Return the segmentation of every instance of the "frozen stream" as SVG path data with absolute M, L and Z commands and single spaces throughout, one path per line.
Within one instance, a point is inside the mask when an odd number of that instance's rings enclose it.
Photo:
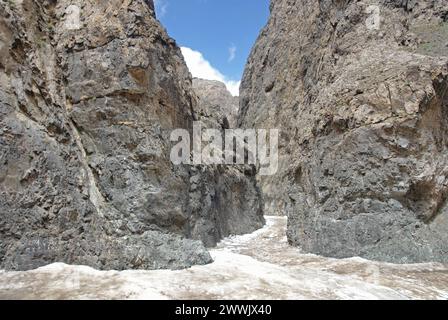
M 267 225 L 253 234 L 228 238 L 221 242 L 217 248 L 211 251 L 215 263 L 179 271 L 97 271 L 87 267 L 66 265 L 58 263 L 27 272 L 0 272 L 0 299 L 250 299 L 440 299 L 448 299 L 448 266 L 440 264 L 397 265 L 373 262 L 357 258 L 338 260 L 301 253 L 299 249 L 288 246 L 285 235 L 286 217 L 266 217 Z

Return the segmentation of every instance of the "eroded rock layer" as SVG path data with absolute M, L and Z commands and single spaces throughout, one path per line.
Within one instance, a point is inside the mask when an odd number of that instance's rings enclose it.
M 299 246 L 308 252 L 335 257 L 363 256 L 372 259 L 395 262 L 448 261 L 448 110 L 448 6 L 445 0 L 412 1 L 392 0 L 373 1 L 271 0 L 271 18 L 260 35 L 249 59 L 242 82 L 239 124 L 244 127 L 277 128 L 281 130 L 280 153 L 280 169 L 278 175 L 261 179 L 268 214 L 288 214 L 288 238 L 291 244 Z

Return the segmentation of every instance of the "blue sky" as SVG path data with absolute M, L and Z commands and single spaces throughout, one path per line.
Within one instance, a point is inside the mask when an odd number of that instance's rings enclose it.
M 223 81 L 235 96 L 238 91 L 238 87 L 248 55 L 260 31 L 267 21 L 269 13 L 269 0 L 155 0 L 157 16 L 169 33 L 181 47 L 187 63 L 193 76 Z

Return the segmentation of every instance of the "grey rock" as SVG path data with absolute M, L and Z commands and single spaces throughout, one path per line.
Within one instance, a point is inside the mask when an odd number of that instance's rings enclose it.
M 193 184 L 190 191 L 191 207 L 193 208 L 192 223 L 193 227 L 191 231 L 193 239 L 201 239 L 206 246 L 211 247 L 215 246 L 220 239 L 230 235 L 240 235 L 250 233 L 260 228 L 264 225 L 262 194 L 256 183 L 256 171 L 249 166 L 227 166 L 217 165 L 212 167 L 208 166 L 200 176 L 197 186 Z
M 232 232 L 244 232 L 262 224 L 262 212 L 257 210 L 245 215 L 243 199 L 251 198 L 255 209 L 261 201 L 252 189 L 238 189 L 238 194 L 231 196 L 234 188 L 248 184 L 253 188 L 252 179 L 228 170 L 226 180 L 220 185 L 214 169 L 203 167 L 197 183 L 189 182 L 196 169 L 188 166 L 174 166 L 169 159 L 171 144 L 169 137 L 173 128 L 191 128 L 198 101 L 192 89 L 192 80 L 179 49 L 155 18 L 153 2 L 148 0 L 94 2 L 61 0 L 57 1 L 0 2 L 0 129 L 0 268 L 26 270 L 54 262 L 88 265 L 100 269 L 151 269 L 168 268 L 177 269 L 211 262 L 211 258 L 203 243 L 212 244 Z M 192 199 L 190 191 L 193 187 L 201 190 L 197 200 Z M 197 206 L 210 198 L 208 210 Z M 208 197 L 206 190 L 210 190 L 221 198 Z M 239 228 L 226 226 L 240 222 Z M 224 204 L 230 198 L 233 204 Z
M 239 235 L 253 232 L 264 225 L 263 197 L 257 183 L 255 167 L 248 165 L 215 165 L 213 166 L 199 166 L 195 168 L 197 173 L 191 178 L 190 201 L 196 222 L 192 230 L 193 238 L 199 238 L 208 246 L 214 246 L 222 238 L 229 235 Z M 205 129 L 217 129 L 221 131 L 223 142 L 225 141 L 225 129 L 233 128 L 236 123 L 237 108 L 235 102 L 239 98 L 231 96 L 224 84 L 218 81 L 212 81 L 194 78 L 193 87 L 198 99 L 194 112 L 194 118 Z
M 293 245 L 300 246 L 304 251 L 339 258 L 357 256 L 378 260 L 401 263 L 432 261 L 448 262 L 448 159 L 447 154 L 448 60 L 446 50 L 439 49 L 448 40 L 424 39 L 424 35 L 431 32 L 423 26 L 437 30 L 439 36 L 445 35 L 447 1 L 341 1 L 271 0 L 271 18 L 260 35 L 248 61 L 241 86 L 239 125 L 244 127 L 277 128 L 281 130 L 279 173 L 260 180 L 268 214 L 288 214 L 288 240 Z M 366 5 L 379 5 L 381 21 L 379 30 L 368 28 Z M 420 49 L 424 40 L 438 45 L 427 54 Z
M 197 113 L 203 116 L 207 115 L 213 119 L 222 119 L 221 123 L 224 125 L 228 121 L 228 127 L 235 128 L 239 107 L 239 97 L 234 97 L 227 89 L 224 83 L 217 81 L 194 78 L 193 81 L 193 88 L 199 99 Z

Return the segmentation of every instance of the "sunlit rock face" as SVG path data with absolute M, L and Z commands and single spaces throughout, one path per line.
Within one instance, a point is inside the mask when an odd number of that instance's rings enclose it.
M 448 160 L 447 155 L 448 131 L 448 53 L 445 46 L 448 41 L 448 4 L 444 1 L 362 1 L 271 0 L 271 18 L 260 35 L 248 61 L 241 87 L 239 125 L 246 127 L 279 128 L 281 132 L 279 174 L 261 180 L 268 214 L 288 214 L 288 241 L 308 252 L 339 258 L 355 256 L 400 263 L 430 261 L 448 261 Z
M 191 128 L 198 99 L 192 90 L 192 80 L 179 49 L 156 19 L 152 1 L 64 1 L 38 1 L 25 0 L 0 2 L 0 195 L 0 267 L 8 269 L 30 269 L 54 262 L 86 265 L 100 269 L 137 269 L 182 268 L 211 262 L 211 257 L 202 243 L 212 244 L 231 233 L 243 233 L 262 226 L 263 219 L 256 194 L 253 200 L 255 214 L 247 216 L 239 208 L 246 191 L 240 188 L 230 204 L 218 203 L 221 193 L 230 194 L 236 190 L 231 184 L 215 185 L 206 166 L 199 171 L 188 166 L 174 166 L 170 160 L 170 132 L 176 128 Z M 224 208 L 239 213 L 227 227 L 229 214 L 220 210 Z M 206 200 L 212 210 L 197 209 Z M 238 175 L 237 181 L 243 183 L 247 177 Z M 196 194 L 197 182 L 204 193 Z M 228 179 L 234 179 L 230 170 Z M 256 187 L 249 181 L 250 188 Z

